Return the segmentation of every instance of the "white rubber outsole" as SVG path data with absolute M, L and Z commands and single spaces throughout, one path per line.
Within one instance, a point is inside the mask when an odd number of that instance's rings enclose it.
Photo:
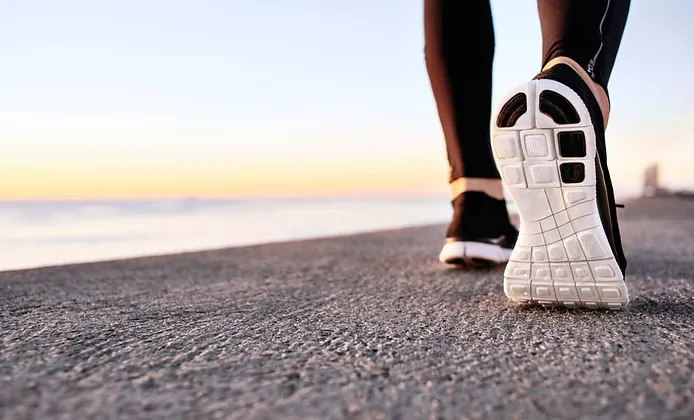
M 497 245 L 479 242 L 464 241 L 457 241 L 455 242 L 449 242 L 444 245 L 439 256 L 439 260 L 444 263 L 451 264 L 459 264 L 464 263 L 472 265 L 497 264 L 502 264 L 509 261 L 512 251 Z
M 505 186 L 515 202 L 520 216 L 520 234 L 504 274 L 504 291 L 507 297 L 515 302 L 575 307 L 622 309 L 629 303 L 628 290 L 621 271 L 611 249 L 599 216 L 596 197 L 595 134 L 588 110 L 578 95 L 564 84 L 550 80 L 534 80 L 521 85 L 507 94 L 495 112 L 492 125 L 492 147 L 495 161 Z M 548 116 L 539 111 L 539 94 L 547 89 L 564 96 L 574 106 L 580 117 L 580 123 L 558 125 Z M 580 158 L 565 158 L 559 155 L 558 134 L 563 131 L 583 131 L 585 138 L 587 156 Z M 527 100 L 527 110 L 510 129 L 497 127 L 497 116 L 504 104 L 518 93 L 525 93 Z M 559 165 L 569 162 L 581 162 L 585 168 L 585 179 L 579 183 L 563 183 Z

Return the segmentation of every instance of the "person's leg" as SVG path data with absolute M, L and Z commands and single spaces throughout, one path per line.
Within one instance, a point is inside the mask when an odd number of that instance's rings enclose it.
M 518 207 L 521 219 L 520 234 L 504 276 L 504 290 L 508 297 L 516 301 L 590 307 L 624 308 L 628 302 L 628 291 L 624 279 L 626 263 L 621 244 L 612 187 L 607 166 L 605 131 L 609 109 L 607 87 L 624 29 L 629 7 L 629 0 L 537 0 L 543 35 L 543 69 L 534 79 L 513 89 L 502 102 L 495 115 L 492 139 L 495 161 Z
M 465 255 L 465 242 L 482 242 L 505 235 L 515 237 L 515 232 L 510 233 L 508 217 L 501 181 L 493 160 L 489 139 L 492 87 L 492 67 L 494 52 L 494 30 L 489 0 L 424 0 L 425 60 L 445 140 L 450 170 L 449 182 L 451 187 L 453 210 L 453 217 L 447 232 L 447 243 L 440 257 L 442 261 L 456 263 L 465 261 L 465 257 L 485 259 L 484 255 L 473 255 L 475 245 L 468 245 L 469 255 Z M 498 251 L 499 245 L 490 246 L 479 245 L 491 252 L 490 261 L 505 262 L 510 254 L 510 246 L 505 257 Z
M 502 191 L 500 179 L 492 157 L 489 141 L 489 119 L 491 115 L 492 68 L 495 45 L 493 23 L 489 0 L 424 0 L 425 57 L 428 72 L 444 135 L 450 167 L 449 183 L 465 177 L 495 180 L 497 190 Z
M 606 90 L 614 65 L 625 27 L 631 0 L 538 0 L 538 10 L 542 29 L 543 47 L 543 68 L 557 57 L 569 57 L 586 71 L 593 80 Z
M 542 67 L 545 69 L 568 58 L 585 72 L 588 77 L 601 88 L 591 87 L 603 110 L 605 124 L 609 113 L 608 84 L 621 42 L 630 6 L 630 0 L 593 0 L 589 1 L 573 0 L 538 0 L 538 10 L 542 30 L 543 56 Z

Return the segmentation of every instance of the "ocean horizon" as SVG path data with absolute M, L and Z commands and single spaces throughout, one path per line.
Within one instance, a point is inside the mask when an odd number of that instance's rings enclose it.
M 158 255 L 331 236 L 446 222 L 450 219 L 451 211 L 447 198 L 369 198 L 227 199 L 102 200 L 70 200 L 0 201 L 0 271 Z

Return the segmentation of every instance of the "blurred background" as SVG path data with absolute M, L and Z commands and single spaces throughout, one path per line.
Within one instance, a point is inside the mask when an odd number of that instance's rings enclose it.
M 446 221 L 450 216 L 444 143 L 425 68 L 421 0 L 341 1 L 298 0 L 206 1 L 121 0 L 116 2 L 27 0 L 20 2 L 0 1 L 2 12 L 0 33 L 0 270 L 184 251 L 319 236 Z M 646 170 L 651 164 L 647 194 L 694 189 L 694 136 L 690 127 L 694 110 L 693 56 L 694 32 L 690 24 L 694 3 L 685 0 L 662 2 L 634 0 L 610 87 L 612 110 L 607 136 L 610 167 L 620 200 L 642 195 Z M 539 72 L 541 40 L 535 0 L 492 0 L 496 28 L 495 103 L 508 88 Z

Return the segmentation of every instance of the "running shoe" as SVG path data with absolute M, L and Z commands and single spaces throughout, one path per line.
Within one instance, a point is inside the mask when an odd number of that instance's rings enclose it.
M 495 112 L 492 122 L 492 148 L 496 164 L 504 184 L 515 202 L 520 216 L 520 233 L 504 273 L 504 290 L 507 297 L 514 301 L 525 303 L 574 307 L 622 309 L 628 305 L 629 295 L 625 281 L 626 259 L 622 248 L 613 190 L 607 166 L 604 117 L 597 100 L 584 78 L 569 64 L 557 64 L 509 92 Z
M 472 191 L 465 191 L 452 201 L 453 209 L 453 217 L 448 227 L 446 235 L 446 241 L 440 253 L 439 258 L 441 262 L 449 264 L 475 266 L 487 266 L 505 263 L 509 260 L 519 232 L 510 223 L 505 200 L 498 200 L 482 192 Z

